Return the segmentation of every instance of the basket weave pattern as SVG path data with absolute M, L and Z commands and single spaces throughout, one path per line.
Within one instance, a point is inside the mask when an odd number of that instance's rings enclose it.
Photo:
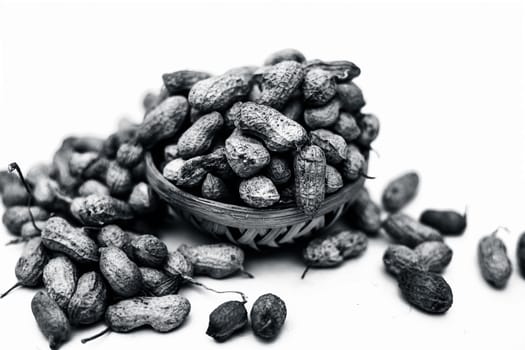
M 332 225 L 351 204 L 364 184 L 365 179 L 361 178 L 353 183 L 346 185 L 334 194 L 327 196 L 318 211 L 316 217 L 309 217 L 295 207 L 280 209 L 258 209 L 235 205 L 209 200 L 184 191 L 175 186 L 161 175 L 150 153 L 146 157 L 146 174 L 150 185 L 160 198 L 169 204 L 178 215 L 186 220 L 199 230 L 209 233 L 220 239 L 227 240 L 240 245 L 250 247 L 256 250 L 263 248 L 277 248 L 295 241 L 321 229 Z

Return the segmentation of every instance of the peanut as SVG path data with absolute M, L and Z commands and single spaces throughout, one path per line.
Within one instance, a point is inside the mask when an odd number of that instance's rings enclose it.
M 142 145 L 134 143 L 128 142 L 130 143 L 125 143 L 120 146 L 117 152 L 116 156 L 116 160 L 119 165 L 123 167 L 128 169 L 132 168 L 138 164 L 142 159 L 144 155 L 144 150 Z
M 251 137 L 245 136 L 237 129 L 226 139 L 225 150 L 226 158 L 230 166 L 235 173 L 242 178 L 248 178 L 254 175 L 269 164 L 270 160 L 270 154 L 261 142 Z
M 305 102 L 312 106 L 322 106 L 328 103 L 336 94 L 336 85 L 330 73 L 320 68 L 312 68 L 307 71 L 302 85 Z
M 327 165 L 326 168 L 325 182 L 326 194 L 330 194 L 336 192 L 343 187 L 343 180 L 341 175 L 338 170 L 334 167 L 330 165 Z
M 359 191 L 359 192 L 356 198 L 349 208 L 347 216 L 350 223 L 354 225 L 357 228 L 370 235 L 374 235 L 378 234 L 381 227 L 381 209 L 370 197 L 369 192 L 364 188 Z
M 346 147 L 346 156 L 342 163 L 341 173 L 346 180 L 353 181 L 357 180 L 360 176 L 364 175 L 363 169 L 365 168 L 366 162 L 365 158 L 358 148 L 355 145 L 351 144 Z
M 180 70 L 175 72 L 163 74 L 162 77 L 165 86 L 170 95 L 183 94 L 187 94 L 190 90 L 196 83 L 200 81 L 212 77 L 209 73 L 200 71 L 188 70 Z
M 179 275 L 175 276 L 170 276 L 163 272 L 154 268 L 146 267 L 140 267 L 140 271 L 143 279 L 144 290 L 148 295 L 155 296 L 162 296 L 169 295 L 177 293 L 183 281 L 183 277 Z
M 3 223 L 9 231 L 9 232 L 18 236 L 23 225 L 31 220 L 31 213 L 35 220 L 40 221 L 49 219 L 49 213 L 41 207 L 36 206 L 32 206 L 28 208 L 27 206 L 15 206 L 6 209 L 3 215 L 2 219 Z
M 129 194 L 133 187 L 133 182 L 132 178 L 131 173 L 128 169 L 121 166 L 115 161 L 111 161 L 108 166 L 105 178 L 105 183 L 109 189 L 111 195 L 122 196 Z
M 287 314 L 286 306 L 283 300 L 274 294 L 269 293 L 261 296 L 255 301 L 250 312 L 251 326 L 255 335 L 263 339 L 269 340 L 277 337 L 285 321 Z
M 181 245 L 178 250 L 178 251 L 184 255 L 193 266 L 194 272 L 197 275 L 205 275 L 210 277 L 219 279 L 227 277 L 239 272 L 244 272 L 243 264 L 244 262 L 244 252 L 238 247 L 232 244 L 218 243 L 191 247 L 186 245 Z
M 102 277 L 98 272 L 91 271 L 83 274 L 79 279 L 75 290 L 71 298 L 67 307 L 67 312 L 70 322 L 74 325 L 90 325 L 96 323 L 103 317 L 107 307 L 108 301 L 108 296 L 106 287 Z
M 132 255 L 135 261 L 142 266 L 155 267 L 162 266 L 168 255 L 168 250 L 166 244 L 158 238 L 154 236 L 149 234 L 139 236 L 131 241 L 131 247 Z
M 190 311 L 190 303 L 185 297 L 178 295 L 168 295 L 160 297 L 140 297 L 124 300 L 108 307 L 106 314 L 106 322 L 110 329 L 117 332 L 128 332 L 140 327 L 149 326 L 157 332 L 168 332 L 174 330 L 183 323 Z
M 325 154 L 327 163 L 334 165 L 341 163 L 346 157 L 346 149 L 347 145 L 343 137 L 325 129 L 319 129 L 310 132 L 311 143 L 321 148 Z
M 212 113 L 202 116 L 190 127 L 181 135 L 178 141 L 178 155 L 183 158 L 186 159 L 204 154 L 210 147 L 216 134 L 223 128 L 224 121 L 220 113 L 216 112 L 212 112 Z
M 109 196 L 91 195 L 85 197 L 75 198 L 71 204 L 70 210 L 74 217 L 76 218 L 85 225 L 106 225 L 121 220 L 128 220 L 134 217 L 132 210 L 128 203 Z
M 109 225 L 102 227 L 96 238 L 97 242 L 100 247 L 105 247 L 114 246 L 122 250 L 131 256 L 131 238 L 129 234 L 116 225 Z
M 282 61 L 267 68 L 262 75 L 261 84 L 262 92 L 256 102 L 274 108 L 278 109 L 282 108 L 293 95 L 300 86 L 303 80 L 305 72 L 301 64 L 294 61 Z
M 173 251 L 168 253 L 168 255 L 163 267 L 163 271 L 169 275 L 173 277 L 179 276 L 186 277 L 192 277 L 194 273 L 194 268 L 191 262 L 179 251 Z
M 264 64 L 266 66 L 274 65 L 283 61 L 294 61 L 300 63 L 306 62 L 305 56 L 299 51 L 295 49 L 291 48 L 286 48 L 273 53 L 265 59 Z
M 46 265 L 43 270 L 43 280 L 46 291 L 49 296 L 56 301 L 61 308 L 65 310 L 75 290 L 78 278 L 77 273 L 77 269 L 71 260 L 65 256 L 58 256 L 51 259 Z
M 1 193 L 2 201 L 5 207 L 9 207 L 26 205 L 30 197 L 25 187 L 19 182 L 14 182 L 5 187 Z
M 128 202 L 134 213 L 138 215 L 144 215 L 152 212 L 156 210 L 159 204 L 159 199 L 156 194 L 146 182 L 140 182 L 135 185 L 128 199 Z
M 250 90 L 250 84 L 240 75 L 225 74 L 219 76 L 211 77 L 200 81 L 193 85 L 193 86 L 189 92 L 188 99 L 191 106 L 196 108 L 202 112 L 210 112 L 216 110 L 223 110 L 229 107 L 234 103 L 242 99 L 247 96 Z
M 124 297 L 131 297 L 137 295 L 143 288 L 142 276 L 138 267 L 135 263 L 128 258 L 125 252 L 118 248 L 113 246 L 102 248 L 100 248 L 100 258 L 99 265 L 100 271 L 113 291 L 118 295 Z
M 413 172 L 409 172 L 393 180 L 388 184 L 383 192 L 382 199 L 382 203 L 385 210 L 391 213 L 399 211 L 411 201 L 413 200 L 417 193 L 419 185 L 419 177 L 417 173 Z
M 420 223 L 409 216 L 402 213 L 391 214 L 383 223 L 382 227 L 389 236 L 399 243 L 412 248 L 426 241 L 443 241 L 443 238 L 440 233 L 436 230 Z
M 60 345 L 68 340 L 71 332 L 71 328 L 68 320 L 64 312 L 54 300 L 44 291 L 40 291 L 36 293 L 31 302 L 31 309 L 37 323 L 42 333 L 48 341 L 51 349 L 57 349 Z
M 176 134 L 185 120 L 189 111 L 189 107 L 188 102 L 184 96 L 173 96 L 167 98 L 152 110 L 146 114 L 144 120 L 136 132 L 137 140 L 141 143 L 144 148 L 149 149 L 159 142 L 168 139 Z
M 201 193 L 202 197 L 213 200 L 225 202 L 231 197 L 231 195 L 227 186 L 223 180 L 211 174 L 207 174 L 203 182 L 201 189 Z
M 341 101 L 341 109 L 349 113 L 354 113 L 359 111 L 365 105 L 365 101 L 361 90 L 358 86 L 351 82 L 350 83 L 338 84 L 336 87 L 338 99 Z
M 284 116 L 279 112 L 273 108 L 250 102 L 245 102 L 241 108 L 241 115 L 237 123 L 240 129 L 261 139 L 269 150 L 275 152 L 284 152 L 298 148 L 306 142 L 307 138 L 306 130 L 298 123 Z
M 264 176 L 256 176 L 242 181 L 239 186 L 239 194 L 242 201 L 251 207 L 260 208 L 266 208 L 278 202 L 280 197 L 277 189 L 270 179 Z
M 216 341 L 221 342 L 225 341 L 231 337 L 235 333 L 243 329 L 248 323 L 248 317 L 244 302 L 234 301 L 229 301 L 220 305 L 215 309 L 212 312 L 209 317 L 209 323 L 206 334 L 214 338 Z
M 466 211 L 463 215 L 454 211 L 448 210 L 425 210 L 420 217 L 420 222 L 436 229 L 444 235 L 450 235 L 454 236 L 461 235 L 465 231 L 467 224 L 467 216 Z
M 301 150 L 295 157 L 294 163 L 296 203 L 299 209 L 309 216 L 314 216 L 324 200 L 325 196 L 326 158 L 322 149 L 314 145 L 309 146 L 304 146 Z
M 353 63 L 349 61 L 340 60 L 336 61 L 329 61 L 325 62 L 318 59 L 311 60 L 306 63 L 306 69 L 309 70 L 319 68 L 330 73 L 332 78 L 339 82 L 343 82 L 350 81 L 354 78 L 360 75 L 360 69 Z
M 394 276 L 398 276 L 404 269 L 413 268 L 421 268 L 419 265 L 419 258 L 417 254 L 411 249 L 403 245 L 399 245 L 395 244 L 388 247 L 383 256 L 383 262 L 387 271 Z
M 271 158 L 269 165 L 265 168 L 265 175 L 277 186 L 286 184 L 290 180 L 292 176 L 292 170 L 289 161 L 285 158 L 279 156 L 275 156 Z
M 96 195 L 109 196 L 109 188 L 104 184 L 96 180 L 91 179 L 86 181 L 78 188 L 78 192 L 79 196 L 86 197 L 93 194 Z
M 361 131 L 355 118 L 351 114 L 344 112 L 340 112 L 339 117 L 335 123 L 332 127 L 335 132 L 343 137 L 347 143 L 349 143 L 357 139 L 360 135 Z
M 368 242 L 366 235 L 359 231 L 351 230 L 337 230 L 339 231 L 328 232 L 321 236 L 312 240 L 308 244 L 303 251 L 303 259 L 307 266 L 318 267 L 331 267 L 339 265 L 345 260 L 359 256 L 366 250 Z
M 98 262 L 99 258 L 98 253 L 98 248 L 95 242 L 88 236 L 84 233 L 82 229 L 71 226 L 66 220 L 60 217 L 51 217 L 46 223 L 41 233 L 44 246 L 50 250 L 62 253 L 79 263 L 85 264 Z
M 507 255 L 507 250 L 503 241 L 496 236 L 497 232 L 496 230 L 494 233 L 481 239 L 478 246 L 478 260 L 483 278 L 491 285 L 496 288 L 501 289 L 505 287 L 512 273 L 512 264 Z
M 335 124 L 339 117 L 341 105 L 339 99 L 334 99 L 330 101 L 330 102 L 323 106 L 319 107 L 305 109 L 304 114 L 304 122 L 310 129 L 314 129 L 325 128 Z
M 448 266 L 451 261 L 453 254 L 452 249 L 442 242 L 433 241 L 429 242 L 424 242 L 418 245 L 414 250 L 418 257 L 418 262 L 423 270 L 433 272 L 440 273 Z
M 358 123 L 361 133 L 357 139 L 357 143 L 361 146 L 365 148 L 370 148 L 371 143 L 376 139 L 379 133 L 380 129 L 379 119 L 375 115 L 371 114 L 364 114 L 361 118 Z

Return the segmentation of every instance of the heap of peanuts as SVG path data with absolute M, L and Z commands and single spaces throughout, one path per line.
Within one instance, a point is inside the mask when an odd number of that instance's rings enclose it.
M 104 321 L 106 329 L 83 343 L 110 331 L 127 332 L 146 325 L 159 332 L 168 332 L 180 327 L 190 312 L 190 302 L 178 292 L 183 287 L 196 286 L 220 293 L 196 280 L 201 275 L 221 279 L 241 273 L 251 277 L 244 269 L 244 252 L 235 245 L 223 243 L 194 246 L 182 245 L 171 251 L 156 235 L 136 232 L 153 230 L 167 215 L 167 207 L 152 190 L 145 176 L 145 152 L 159 148 L 164 156 L 160 165 L 164 176 L 180 188 L 208 199 L 258 208 L 298 206 L 308 217 L 315 215 L 326 196 L 366 175 L 368 154 L 379 131 L 378 118 L 360 111 L 365 103 L 360 89 L 352 81 L 361 71 L 349 61 L 308 60 L 297 50 L 287 49 L 272 54 L 262 67 L 238 67 L 216 76 L 200 71 L 178 71 L 163 75 L 164 84 L 158 94 L 149 93 L 144 99 L 145 117 L 141 123 L 121 122 L 116 132 L 104 139 L 92 137 L 70 137 L 65 139 L 49 164 L 35 165 L 24 174 L 16 163 L 10 164 L 8 171 L 0 172 L 0 193 L 6 209 L 1 220 L 14 237 L 9 243 L 26 243 L 15 268 L 16 284 L 0 297 L 17 287 L 42 288 L 33 298 L 31 306 L 37 324 L 54 350 L 69 339 L 72 329 Z M 328 230 L 307 243 L 301 253 L 306 267 L 331 267 L 363 254 L 370 238 L 384 231 L 396 244 L 389 247 L 383 257 L 386 270 L 396 278 L 403 295 L 410 304 L 428 313 L 444 313 L 452 306 L 452 290 L 440 274 L 452 260 L 452 251 L 443 241 L 443 235 L 461 235 L 466 227 L 466 216 L 452 211 L 429 210 L 424 212 L 418 221 L 400 212 L 416 195 L 419 182 L 418 174 L 408 173 L 392 181 L 384 191 L 381 208 L 363 187 L 343 218 L 349 226 Z M 277 338 L 287 316 L 286 304 L 277 296 L 269 293 L 261 296 L 253 303 L 249 317 L 246 309 L 247 299 L 242 292 L 231 292 L 240 294 L 242 301 L 226 301 L 211 312 L 206 333 L 218 341 L 224 341 L 250 324 L 255 335 L 264 339 Z M 480 265 L 484 278 L 496 287 L 504 287 L 512 270 L 504 244 L 495 236 L 484 237 L 479 246 Z M 518 248 L 519 266 L 525 269 L 525 239 L 523 235 Z M 383 210 L 390 214 L 385 220 Z
M 314 216 L 327 195 L 337 192 L 347 183 L 351 183 L 366 175 L 366 162 L 372 143 L 379 133 L 379 122 L 376 116 L 360 111 L 365 104 L 361 90 L 351 80 L 360 74 L 360 69 L 350 61 L 336 61 L 306 60 L 303 54 L 296 50 L 288 49 L 273 54 L 265 62 L 264 66 L 245 66 L 231 69 L 221 75 L 213 76 L 205 72 L 184 70 L 163 75 L 164 85 L 160 93 L 148 99 L 146 120 L 170 119 L 170 132 L 162 135 L 166 142 L 163 175 L 177 186 L 208 199 L 260 208 L 291 206 L 295 203 L 307 216 Z M 136 146 L 129 145 L 127 151 Z M 141 142 L 144 148 L 149 144 Z

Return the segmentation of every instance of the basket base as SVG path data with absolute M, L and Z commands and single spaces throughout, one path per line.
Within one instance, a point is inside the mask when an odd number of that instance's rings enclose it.
M 288 226 L 269 228 L 247 228 L 227 226 L 212 222 L 199 216 L 172 206 L 172 210 L 179 216 L 187 221 L 198 230 L 206 232 L 214 236 L 220 240 L 227 240 L 239 245 L 249 247 L 255 250 L 260 250 L 264 248 L 278 248 L 282 246 L 291 244 L 320 230 L 329 227 L 335 223 L 343 213 L 347 210 L 351 203 L 347 202 L 336 209 L 325 214 L 300 223 Z

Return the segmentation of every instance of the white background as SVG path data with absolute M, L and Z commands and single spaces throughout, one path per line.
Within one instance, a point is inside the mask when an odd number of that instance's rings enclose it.
M 192 301 L 192 314 L 182 328 L 164 336 L 147 330 L 125 335 L 113 333 L 83 347 L 78 340 L 101 329 L 101 325 L 77 332 L 64 349 L 121 347 L 126 349 L 169 348 L 289 349 L 330 347 L 359 349 L 370 348 L 438 349 L 458 347 L 516 349 L 524 347 L 525 280 L 515 272 L 505 290 L 496 292 L 481 279 L 476 260 L 476 242 L 502 224 L 512 231 L 502 235 L 514 263 L 516 238 L 525 228 L 525 214 L 524 21 L 523 7 L 517 3 L 475 2 L 417 3 L 325 3 L 263 2 L 163 4 L 156 2 L 127 5 L 102 1 L 93 4 L 60 2 L 41 4 L 2 0 L 0 8 L 0 165 L 17 160 L 23 168 L 50 158 L 62 138 L 69 134 L 109 134 L 123 114 L 141 120 L 140 100 L 145 90 L 159 87 L 162 73 L 185 68 L 203 69 L 218 73 L 243 64 L 260 64 L 270 52 L 289 46 L 299 48 L 310 58 L 353 60 L 363 70 L 356 82 L 363 89 L 367 102 L 366 111 L 377 113 L 382 122 L 381 136 L 375 145 L 381 156 L 372 158 L 370 173 L 378 178 L 368 184 L 376 200 L 388 179 L 412 168 L 423 177 L 419 197 L 406 211 L 417 216 L 425 207 L 469 208 L 469 226 L 465 236 L 446 240 L 454 250 L 454 259 L 444 275 L 454 290 L 454 305 L 445 316 L 430 316 L 413 309 L 401 299 L 395 281 L 384 273 L 381 259 L 387 239 L 372 240 L 365 255 L 334 270 L 312 270 L 304 281 L 298 279 L 303 268 L 298 257 L 285 253 L 249 259 L 246 268 L 257 277 L 253 281 L 240 277 L 224 281 L 202 280 L 218 288 L 244 290 L 253 302 L 258 295 L 270 291 L 285 299 L 290 313 L 280 338 L 269 345 L 258 340 L 248 331 L 220 346 L 205 334 L 209 311 L 228 298 L 189 288 L 180 292 Z M 0 302 L 0 329 L 3 348 L 44 349 L 48 346 L 39 332 L 30 312 L 31 290 L 18 290 Z M 0 290 L 9 287 L 15 280 L 13 269 L 22 247 L 4 247 L 0 254 Z M 172 249 L 184 241 L 202 241 L 204 237 L 180 225 L 167 238 Z M 1 227 L 0 244 L 11 238 Z

